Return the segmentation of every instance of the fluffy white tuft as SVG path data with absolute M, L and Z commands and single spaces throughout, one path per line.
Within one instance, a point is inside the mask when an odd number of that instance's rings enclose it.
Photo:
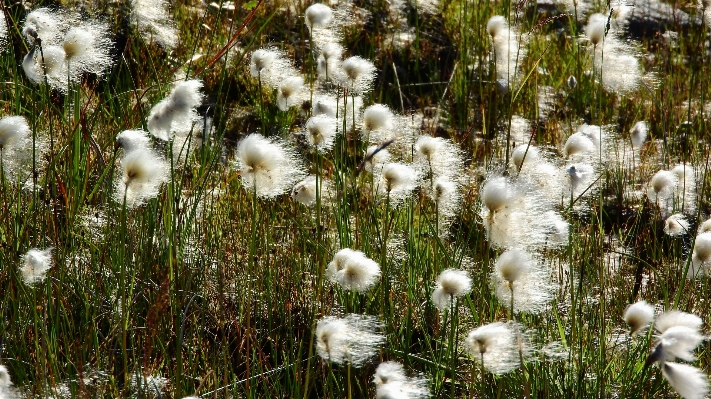
M 697 330 L 700 328 L 703 323 L 701 318 L 693 314 L 684 312 L 677 310 L 673 310 L 662 313 L 658 316 L 655 322 L 655 328 L 658 332 L 663 333 L 669 328 L 677 326 L 682 326 Z
M 186 136 L 192 131 L 197 128 L 195 122 L 200 118 L 195 109 L 202 103 L 203 97 L 200 91 L 203 85 L 200 80 L 189 80 L 179 82 L 175 85 L 168 97 L 164 99 L 152 108 L 147 120 L 148 131 L 154 136 L 162 140 L 169 140 L 173 135 Z
M 372 88 L 373 82 L 375 77 L 376 69 L 372 62 L 358 56 L 354 56 L 344 60 L 341 64 L 341 68 L 338 75 L 334 78 L 340 86 L 345 88 L 356 94 L 361 95 L 369 92 Z
M 330 362 L 337 364 L 349 363 L 355 367 L 362 366 L 376 354 L 379 346 L 385 342 L 385 337 L 377 332 L 381 325 L 374 316 L 352 314 L 342 318 L 328 316 L 318 321 L 315 333 L 317 350 L 320 357 Z
M 685 399 L 703 399 L 709 392 L 709 385 L 708 376 L 700 369 L 684 364 L 665 362 L 662 367 L 662 371 L 663 375 L 680 396 Z
M 664 227 L 664 233 L 670 236 L 674 237 L 684 235 L 688 233 L 690 225 L 685 215 L 678 213 L 670 216 L 665 220 Z
M 281 81 L 277 89 L 277 104 L 280 110 L 286 111 L 290 108 L 301 104 L 301 102 L 305 99 L 304 86 L 304 79 L 300 76 L 290 76 Z
M 416 170 L 408 165 L 397 163 L 388 163 L 383 166 L 375 177 L 376 181 L 376 187 L 378 191 L 382 196 L 387 198 L 390 206 L 397 206 L 406 198 L 410 196 L 413 190 L 417 187 L 419 180 L 419 176 Z
M 441 310 L 448 310 L 452 304 L 452 300 L 465 295 L 471 291 L 472 280 L 466 271 L 454 269 L 447 269 L 442 272 L 438 278 L 436 287 L 432 294 L 432 300 L 435 306 Z
M 305 175 L 303 168 L 294 151 L 284 143 L 278 140 L 272 140 L 265 138 L 259 134 L 253 133 L 242 139 L 237 146 L 237 165 L 241 172 L 241 178 L 244 186 L 254 191 L 258 197 L 270 198 L 283 194 Z
M 168 165 L 166 161 L 151 150 L 146 148 L 141 148 L 128 152 L 122 159 L 120 165 L 120 176 L 115 182 L 114 200 L 120 204 L 125 204 L 128 209 L 133 208 L 142 204 L 147 200 L 155 197 L 160 193 L 160 189 L 163 183 L 167 183 L 170 179 Z
M 43 281 L 46 273 L 52 267 L 52 254 L 53 248 L 50 247 L 44 250 L 32 249 L 22 256 L 22 262 L 20 268 L 23 280 L 28 286 Z
M 117 135 L 115 139 L 116 145 L 122 147 L 125 151 L 129 152 L 138 149 L 150 149 L 151 144 L 151 140 L 148 133 L 142 130 L 124 130 Z
M 338 121 L 337 119 L 326 114 L 321 114 L 310 117 L 307 121 L 303 133 L 309 145 L 322 153 L 329 151 L 333 147 L 335 138 L 338 132 Z
M 536 258 L 526 251 L 516 249 L 512 249 L 501 254 L 494 265 L 494 271 L 490 278 L 498 299 L 507 307 L 511 307 L 511 299 L 513 294 L 513 312 L 525 312 L 534 314 L 542 312 L 553 298 L 554 285 Z
M 329 263 L 327 270 L 327 275 L 332 282 L 339 284 L 342 288 L 353 291 L 364 292 L 370 289 L 377 281 L 380 276 L 381 272 L 379 264 L 368 257 L 362 252 L 344 248 L 335 254 L 333 261 Z
M 469 332 L 464 342 L 467 352 L 486 369 L 492 373 L 499 375 L 509 372 L 517 368 L 520 364 L 516 332 L 518 332 L 511 328 L 509 323 L 496 322 L 481 326 Z
M 654 319 L 654 308 L 645 301 L 641 300 L 627 307 L 624 313 L 623 318 L 630 328 L 630 333 L 634 335 L 636 333 L 647 327 Z

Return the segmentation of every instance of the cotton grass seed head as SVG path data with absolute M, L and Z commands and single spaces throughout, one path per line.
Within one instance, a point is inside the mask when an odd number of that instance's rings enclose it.
M 624 313 L 623 318 L 624 320 L 630 328 L 630 334 L 633 335 L 645 328 L 654 320 L 654 308 L 645 301 L 641 300 L 627 307 Z
M 487 23 L 487 32 L 492 38 L 492 40 L 496 41 L 504 31 L 508 30 L 508 24 L 505 18 L 499 15 L 495 15 L 490 18 Z
M 393 113 L 386 105 L 380 104 L 373 104 L 365 109 L 363 115 L 363 129 L 368 132 L 375 131 L 388 131 L 394 127 L 395 118 Z
M 280 110 L 286 111 L 290 108 L 301 104 L 304 99 L 304 79 L 300 76 L 293 76 L 283 79 L 277 89 L 277 104 Z
M 375 371 L 374 382 L 377 387 L 396 381 L 405 381 L 407 378 L 402 364 L 392 361 L 387 361 L 379 364 Z
M 707 219 L 699 225 L 698 230 L 698 234 L 709 232 L 711 232 L 711 219 Z
M 306 138 L 308 145 L 322 153 L 328 152 L 333 147 L 335 138 L 338 132 L 338 120 L 335 118 L 325 114 L 322 114 L 313 116 L 307 120 L 303 134 Z
M 7 116 L 0 119 L 0 156 L 4 152 L 11 151 L 13 147 L 16 147 L 21 145 L 30 138 L 32 133 L 25 117 L 21 116 Z
M 46 273 L 52 267 L 52 256 L 53 248 L 51 247 L 44 250 L 32 249 L 22 256 L 20 268 L 23 280 L 28 286 L 43 281 Z
M 536 163 L 540 158 L 540 152 L 538 148 L 534 146 L 526 144 L 523 144 L 516 147 L 513 151 L 511 157 L 512 161 L 516 167 L 516 168 L 521 169 L 523 168 L 523 164 L 530 165 Z
M 436 287 L 432 294 L 432 300 L 434 305 L 441 310 L 448 310 L 456 298 L 466 295 L 471 291 L 472 280 L 467 271 L 455 269 L 446 269 L 438 276 Z
M 294 150 L 284 142 L 276 139 L 267 139 L 257 133 L 253 133 L 242 139 L 237 146 L 237 166 L 241 173 L 241 179 L 244 186 L 250 190 L 254 191 L 258 197 L 267 198 L 275 197 L 284 193 L 303 177 L 304 173 L 302 165 Z
M 384 165 L 376 178 L 376 186 L 378 191 L 382 196 L 387 197 L 390 205 L 395 206 L 399 205 L 404 199 L 408 197 L 417 186 L 419 176 L 415 169 L 408 165 L 397 163 L 389 163 Z
M 588 39 L 592 44 L 596 46 L 602 42 L 605 36 L 608 17 L 599 13 L 597 13 L 590 16 L 588 20 L 588 24 L 585 28 L 585 33 Z
M 366 170 L 372 173 L 377 172 L 379 173 L 383 166 L 389 162 L 391 158 L 391 155 L 389 151 L 381 146 L 377 145 L 372 145 L 367 148 L 365 156 L 365 170 Z
M 93 21 L 84 21 L 77 26 L 71 27 L 64 36 L 62 43 L 69 69 L 69 74 L 72 79 L 78 81 L 81 74 L 89 73 L 101 76 L 111 66 L 112 62 L 110 54 L 112 43 L 109 37 L 109 25 Z
M 701 318 L 693 314 L 684 312 L 677 310 L 670 310 L 659 315 L 656 320 L 654 326 L 657 331 L 662 334 L 671 327 L 682 326 L 692 329 L 697 330 L 702 326 L 703 322 Z
M 646 121 L 638 121 L 630 130 L 630 138 L 632 145 L 633 149 L 640 149 L 644 143 L 647 138 L 649 129 L 648 125 Z
M 487 370 L 492 373 L 499 375 L 507 373 L 517 368 L 520 364 L 518 347 L 516 334 L 516 330 L 511 328 L 512 323 L 495 322 L 481 326 L 469 332 L 464 342 L 465 348 L 469 354 Z
M 678 213 L 670 216 L 665 220 L 664 227 L 664 233 L 672 237 L 675 237 L 687 234 L 689 230 L 690 225 L 685 215 Z
M 154 136 L 162 140 L 168 140 L 174 135 L 187 136 L 191 131 L 195 129 L 195 123 L 199 118 L 196 109 L 202 102 L 203 96 L 201 91 L 203 84 L 200 80 L 189 80 L 176 83 L 169 96 L 164 99 L 154 106 L 149 114 L 147 123 L 149 132 Z
M 118 204 L 124 204 L 129 209 L 139 206 L 149 199 L 154 198 L 160 193 L 161 186 L 170 180 L 169 169 L 167 162 L 151 150 L 144 148 L 140 148 L 129 152 L 122 159 L 120 165 L 120 172 L 115 184 L 114 199 Z
M 512 202 L 516 197 L 515 189 L 504 176 L 497 176 L 487 180 L 484 184 L 481 193 L 481 199 L 483 204 L 491 213 L 495 213 L 501 210 Z
M 710 274 L 711 266 L 711 231 L 709 232 L 704 232 L 697 235 L 696 237 L 692 254 L 692 263 L 687 275 L 688 278 L 692 278 L 707 274 Z
M 359 56 L 353 56 L 344 60 L 341 64 L 341 73 L 338 82 L 340 86 L 350 90 L 351 91 L 356 94 L 362 95 L 370 91 L 375 77 L 376 69 L 373 63 Z
M 151 140 L 148 132 L 141 130 L 124 130 L 117 135 L 115 139 L 116 145 L 124 149 L 124 151 L 129 152 L 138 149 L 150 149 L 151 145 Z
M 43 7 L 34 10 L 28 14 L 23 25 L 22 32 L 29 44 L 35 44 L 35 39 L 39 38 L 43 44 L 51 44 L 57 40 L 62 34 L 62 26 L 67 16 L 65 12 L 61 10 Z
M 570 159 L 586 159 L 597 153 L 598 148 L 590 137 L 581 132 L 577 132 L 568 137 L 564 146 L 563 153 Z
M 170 2 L 166 0 L 130 0 L 131 10 L 130 17 L 132 22 L 137 28 L 147 42 L 154 42 L 167 49 L 171 49 L 177 46 L 179 38 L 178 32 L 173 23 L 173 19 L 168 12 Z
M 326 5 L 320 3 L 316 3 L 308 7 L 305 11 L 305 22 L 308 28 L 311 29 L 315 27 L 322 28 L 326 27 L 330 22 L 333 16 L 333 10 Z
M 315 205 L 317 201 L 317 177 L 314 175 L 310 175 L 299 182 L 293 187 L 291 195 L 292 199 L 306 206 L 310 207 Z M 332 181 L 325 179 L 321 179 L 319 183 L 321 195 L 320 200 L 322 204 L 326 204 L 331 200 L 332 194 Z
M 695 361 L 694 349 L 705 339 L 696 329 L 683 326 L 672 326 L 667 329 L 660 335 L 654 350 L 650 354 L 646 363 L 649 364 L 657 362 L 664 363 L 662 362 L 673 361 L 679 358 L 688 361 Z
M 391 361 L 381 363 L 376 369 L 374 377 L 374 382 L 376 386 L 376 399 L 407 399 L 424 398 L 429 397 L 429 391 L 427 387 L 427 380 L 424 378 L 406 376 L 403 366 L 396 362 Z
M 330 80 L 337 76 L 341 63 L 343 52 L 343 47 L 338 43 L 326 43 L 320 48 L 319 55 L 317 62 L 317 72 L 320 80 Z
M 376 283 L 380 276 L 381 272 L 379 264 L 366 256 L 364 253 L 346 248 L 336 253 L 332 262 L 329 263 L 327 270 L 327 275 L 330 281 L 336 283 L 346 290 L 361 292 L 366 292 Z
M 524 312 L 535 314 L 542 312 L 553 298 L 553 293 L 556 287 L 551 281 L 550 276 L 536 258 L 528 252 L 517 249 L 513 249 L 502 253 L 496 261 L 491 278 L 491 283 L 500 302 L 507 307 L 511 307 L 511 299 L 513 294 L 513 312 Z
M 378 332 L 380 325 L 376 317 L 363 315 L 351 314 L 341 319 L 330 315 L 318 321 L 315 332 L 317 352 L 319 356 L 330 363 L 337 364 L 349 363 L 356 368 L 362 366 L 376 354 L 379 346 L 385 342 L 385 337 Z
M 695 367 L 689 365 L 671 362 L 666 362 L 661 366 L 663 376 L 682 398 L 687 399 L 703 399 L 709 394 L 709 383 L 707 374 Z

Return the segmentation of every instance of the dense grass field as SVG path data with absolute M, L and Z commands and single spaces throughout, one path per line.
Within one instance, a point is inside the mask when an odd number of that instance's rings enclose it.
M 0 398 L 524 398 L 702 398 L 708 396 L 711 252 L 710 139 L 710 11 L 708 2 L 609 1 L 335 0 L 317 6 L 308 1 L 81 0 L 53 1 L 3 1 L 0 45 Z

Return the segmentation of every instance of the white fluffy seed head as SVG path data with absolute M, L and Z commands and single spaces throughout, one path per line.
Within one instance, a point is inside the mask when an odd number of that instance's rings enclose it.
M 362 95 L 370 91 L 375 77 L 376 69 L 373 63 L 359 56 L 354 56 L 346 59 L 341 63 L 341 70 L 342 74 L 338 80 L 339 81 L 339 85 L 352 91 L 356 94 Z
M 654 350 L 649 356 L 648 363 L 656 361 L 658 362 L 673 361 L 678 358 L 688 361 L 694 361 L 696 357 L 694 351 L 699 344 L 704 340 L 704 337 L 695 329 L 684 326 L 674 326 L 668 328 L 665 332 L 660 335 L 658 342 Z
M 595 145 L 594 141 L 588 136 L 580 132 L 576 132 L 567 139 L 563 151 L 568 158 L 579 158 L 589 156 L 595 154 L 598 148 Z
M 648 135 L 648 129 L 649 131 L 648 125 L 646 121 L 637 121 L 630 131 L 630 139 L 632 143 L 632 147 L 635 149 L 640 149 L 644 143 Z
M 475 360 L 483 364 L 484 368 L 493 373 L 498 375 L 506 373 L 513 370 L 518 367 L 520 363 L 518 353 L 518 347 L 515 332 L 508 323 L 495 322 L 481 326 L 469 332 L 465 340 L 464 345 L 466 349 Z
M 257 133 L 253 133 L 242 139 L 237 146 L 237 165 L 241 172 L 241 177 L 244 187 L 254 191 L 258 197 L 271 198 L 282 194 L 300 180 L 304 174 L 302 166 L 292 149 L 285 144 L 278 140 L 270 140 Z
M 6 151 L 11 148 L 22 143 L 30 137 L 32 133 L 25 117 L 21 116 L 7 116 L 0 119 L 0 151 Z
M 680 213 L 669 216 L 665 221 L 664 226 L 664 233 L 670 236 L 674 237 L 684 235 L 688 233 L 690 225 L 685 215 Z
M 281 56 L 281 53 L 280 53 L 274 49 L 267 48 L 265 49 L 259 49 L 254 51 L 251 58 L 250 65 L 250 72 L 253 77 L 258 77 L 263 72 L 269 69 L 272 65 L 275 59 Z
M 66 34 L 62 45 L 68 59 L 72 59 L 77 57 L 81 57 L 90 51 L 93 40 L 93 35 L 87 30 L 80 27 L 73 27 Z
M 337 119 L 325 114 L 322 114 L 313 116 L 307 120 L 303 134 L 311 147 L 323 153 L 328 151 L 333 147 L 335 138 L 338 131 L 338 121 Z
M 28 14 L 23 25 L 22 32 L 26 39 L 30 43 L 34 43 L 36 38 L 40 38 L 43 44 L 49 44 L 56 40 L 61 34 L 61 23 L 65 14 L 59 10 L 53 10 L 49 8 L 43 7 L 34 10 Z
M 445 146 L 445 142 L 442 138 L 425 135 L 421 135 L 416 139 L 414 147 L 417 155 L 431 162 L 434 157 L 437 157 L 439 151 Z
M 381 363 L 376 370 L 374 377 L 374 382 L 376 386 L 376 399 L 408 399 L 425 398 L 429 397 L 429 392 L 426 379 L 417 377 L 406 377 L 403 366 L 396 362 L 390 361 Z
M 709 392 L 709 383 L 707 374 L 695 367 L 684 364 L 669 362 L 665 362 L 662 366 L 662 373 L 672 387 L 683 399 L 702 399 L 706 397 Z
M 391 110 L 386 105 L 378 104 L 373 104 L 365 109 L 363 115 L 363 126 L 365 131 L 387 131 L 393 128 L 394 120 L 394 116 Z
M 320 319 L 315 330 L 317 351 L 320 357 L 327 361 L 337 364 L 349 363 L 355 367 L 359 367 L 364 364 L 377 353 L 378 348 L 386 339 L 376 331 L 380 328 L 380 324 L 375 317 L 352 314 L 342 318 L 330 316 Z
M 50 247 L 44 250 L 34 249 L 29 250 L 26 254 L 22 256 L 22 262 L 20 268 L 23 280 L 28 286 L 43 281 L 46 273 L 52 267 L 52 254 L 53 248 Z
M 692 263 L 687 275 L 688 278 L 692 278 L 697 277 L 703 274 L 708 274 L 711 264 L 711 231 L 698 234 L 696 237 L 692 254 Z
M 490 18 L 487 23 L 487 30 L 488 34 L 492 37 L 492 39 L 496 41 L 499 35 L 504 31 L 508 29 L 508 25 L 506 20 L 503 16 L 495 15 Z
M 500 211 L 516 198 L 516 193 L 514 188 L 504 176 L 497 176 L 487 180 L 484 184 L 481 193 L 481 199 L 483 204 L 490 212 L 494 213 Z
M 676 186 L 678 181 L 678 177 L 675 173 L 668 171 L 664 170 L 660 170 L 654 175 L 650 181 L 650 187 L 654 192 L 658 194 L 665 190 Z
M 170 94 L 152 108 L 147 120 L 148 130 L 154 136 L 162 140 L 167 141 L 174 135 L 187 136 L 195 127 L 195 123 L 199 118 L 195 108 L 200 105 L 203 99 L 203 95 L 200 91 L 203 85 L 200 80 L 189 80 L 176 83 Z
M 510 284 L 512 284 L 521 278 L 521 276 L 525 274 L 531 266 L 532 259 L 530 254 L 522 250 L 514 249 L 507 251 L 500 255 L 495 264 L 496 271 L 502 279 Z
M 468 272 L 456 269 L 447 269 L 442 272 L 438 278 L 436 287 L 432 294 L 432 300 L 435 306 L 441 310 L 448 310 L 454 299 L 468 294 L 471 290 L 472 279 L 470 277 Z
M 326 43 L 321 47 L 317 63 L 317 72 L 320 80 L 329 80 L 336 77 L 340 67 L 343 51 L 343 47 L 337 43 Z
M 382 168 L 382 166 L 388 163 L 391 157 L 389 151 L 377 145 L 372 145 L 367 148 L 365 156 L 365 169 L 371 173 Z
M 45 46 L 40 56 L 39 66 L 44 68 L 44 72 L 50 77 L 59 78 L 60 75 L 63 74 L 66 66 L 66 54 L 63 48 L 59 46 Z M 64 78 L 66 81 L 66 76 Z
M 304 81 L 303 77 L 299 76 L 293 76 L 285 79 L 281 82 L 277 90 L 277 104 L 280 110 L 285 111 L 292 107 L 299 105 L 303 99 Z
M 523 144 L 516 147 L 513 151 L 511 157 L 512 161 L 516 167 L 522 169 L 522 164 L 530 165 L 536 163 L 540 158 L 540 152 L 537 147 L 527 144 Z
M 654 308 L 645 301 L 641 300 L 627 307 L 624 313 L 623 318 L 624 320 L 630 328 L 630 332 L 632 335 L 645 328 L 654 320 Z
M 89 20 L 81 22 L 79 25 L 71 27 L 64 36 L 62 43 L 62 47 L 66 55 L 69 78 L 78 82 L 83 73 L 95 74 L 101 76 L 113 63 L 110 53 L 112 42 L 110 38 L 110 30 L 108 24 Z
M 120 178 L 116 180 L 114 195 L 114 200 L 120 204 L 125 204 L 128 209 L 133 208 L 142 204 L 147 200 L 156 197 L 160 193 L 160 189 L 163 183 L 167 183 L 170 179 L 168 165 L 166 161 L 149 149 L 145 148 L 141 148 L 130 151 L 126 154 L 121 161 L 120 166 Z
M 333 14 L 333 10 L 326 5 L 320 3 L 316 3 L 308 7 L 305 11 L 305 22 L 309 29 L 314 28 L 322 28 L 327 26 L 330 22 L 332 18 Z
M 711 219 L 707 219 L 707 220 L 701 223 L 698 228 L 698 234 L 706 233 L 707 232 L 711 232 Z
M 491 283 L 495 289 L 498 300 L 507 307 L 511 307 L 511 299 L 513 294 L 513 312 L 541 313 L 552 299 L 555 286 L 550 280 L 550 276 L 532 255 L 522 250 L 513 249 L 506 252 L 501 255 L 494 266 L 494 270 L 491 276 Z
M 367 257 L 364 253 L 346 248 L 339 251 L 334 257 L 333 261 L 329 263 L 327 270 L 327 275 L 331 281 L 338 284 L 344 289 L 361 292 L 365 292 L 371 288 L 377 281 L 380 276 L 381 271 L 378 263 Z
M 663 313 L 658 316 L 655 322 L 655 328 L 659 333 L 663 333 L 671 327 L 682 326 L 696 330 L 700 328 L 703 322 L 699 316 L 677 310 L 672 310 Z
M 408 378 L 405 374 L 404 367 L 399 363 L 393 361 L 389 361 L 378 364 L 380 365 L 375 369 L 374 382 L 377 387 L 396 381 L 404 381 Z
M 410 195 L 413 190 L 418 186 L 418 174 L 411 166 L 399 163 L 387 163 L 380 169 L 377 181 L 377 189 L 380 194 L 389 197 L 390 205 L 397 206 L 403 200 Z
M 604 14 L 597 13 L 590 16 L 588 20 L 588 24 L 585 29 L 585 32 L 588 38 L 593 45 L 597 45 L 601 43 L 605 36 L 605 31 L 607 23 L 608 18 Z
M 115 137 L 116 145 L 121 147 L 127 152 L 142 148 L 143 149 L 149 149 L 151 145 L 151 141 L 148 132 L 141 130 L 126 130 L 121 132 Z
M 315 175 L 311 175 L 296 184 L 292 190 L 291 197 L 296 201 L 304 205 L 309 206 L 316 204 L 317 198 L 317 179 Z

